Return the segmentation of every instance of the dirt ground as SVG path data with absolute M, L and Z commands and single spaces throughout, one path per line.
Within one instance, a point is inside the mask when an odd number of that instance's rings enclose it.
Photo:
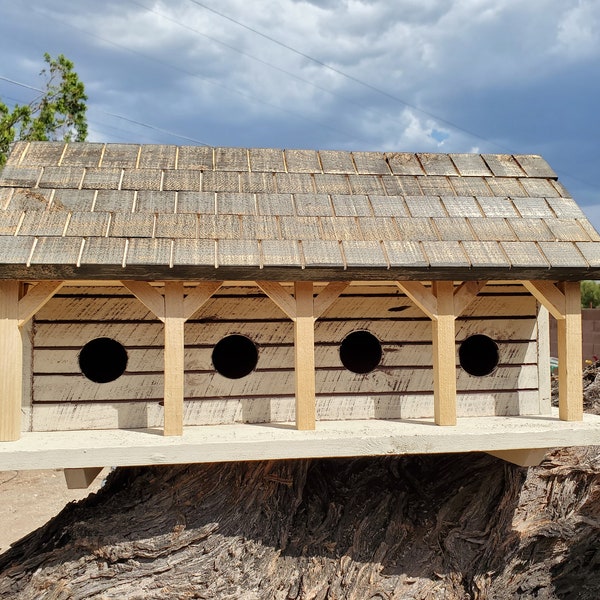
M 6 551 L 11 544 L 43 525 L 62 510 L 68 502 L 80 500 L 99 489 L 109 470 L 104 470 L 87 490 L 68 490 L 62 470 L 35 470 L 33 471 L 0 471 L 0 540 L 0 553 Z

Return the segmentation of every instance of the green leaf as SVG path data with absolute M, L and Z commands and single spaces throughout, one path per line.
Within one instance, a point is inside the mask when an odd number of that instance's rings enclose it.
M 17 140 L 38 141 L 84 141 L 87 137 L 87 97 L 84 86 L 74 69 L 74 63 L 61 54 L 55 60 L 46 52 L 43 59 L 47 65 L 39 74 L 45 78 L 45 91 L 28 105 L 15 105 L 12 111 L 0 100 L 0 168 L 6 161 L 11 143 Z

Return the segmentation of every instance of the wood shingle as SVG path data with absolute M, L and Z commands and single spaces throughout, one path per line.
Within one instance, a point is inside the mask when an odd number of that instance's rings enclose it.
M 237 278 L 254 277 L 259 267 L 262 279 L 279 278 L 283 268 L 296 270 L 295 280 L 374 279 L 379 272 L 381 278 L 515 279 L 526 278 L 579 280 L 600 277 L 600 237 L 542 157 L 530 155 L 396 153 L 158 146 L 127 144 L 24 142 L 16 143 L 0 177 L 0 209 L 4 212 L 0 234 L 0 278 L 28 275 L 31 279 L 64 278 L 144 278 L 150 273 L 163 279 L 218 279 L 217 268 L 233 268 Z

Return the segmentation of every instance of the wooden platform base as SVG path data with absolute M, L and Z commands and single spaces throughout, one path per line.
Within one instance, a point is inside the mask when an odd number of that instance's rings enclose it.
M 182 437 L 164 437 L 160 429 L 110 430 L 26 433 L 17 441 L 0 443 L 0 470 L 57 469 L 78 469 L 94 467 L 219 462 L 251 460 L 440 453 L 455 453 L 485 451 L 519 458 L 523 453 L 507 453 L 503 451 L 543 449 L 564 446 L 600 445 L 600 416 L 585 414 L 582 422 L 559 421 L 556 408 L 550 416 L 474 417 L 458 419 L 458 425 L 451 427 L 437 427 L 432 419 L 412 420 L 371 420 L 318 422 L 315 431 L 297 431 L 293 424 L 242 424 L 186 427 Z

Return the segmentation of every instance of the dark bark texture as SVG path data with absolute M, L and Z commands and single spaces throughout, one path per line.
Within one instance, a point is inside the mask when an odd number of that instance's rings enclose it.
M 116 469 L 99 493 L 68 507 L 50 523 L 25 538 L 0 557 L 0 597 L 20 599 L 97 599 L 212 598 L 235 599 L 464 599 L 555 598 L 596 600 L 600 595 L 600 453 L 593 448 L 556 451 L 539 467 L 526 470 L 480 454 L 215 464 Z
M 538 468 L 515 467 L 483 454 L 470 454 L 232 463 L 116 469 L 98 493 L 68 506 L 49 523 L 20 541 L 0 558 L 0 597 L 19 600 L 114 599 L 266 599 L 289 600 L 480 599 L 597 600 L 600 596 L 600 447 L 554 450 Z M 586 408 L 597 413 L 598 402 L 590 387 L 596 379 L 587 373 Z

